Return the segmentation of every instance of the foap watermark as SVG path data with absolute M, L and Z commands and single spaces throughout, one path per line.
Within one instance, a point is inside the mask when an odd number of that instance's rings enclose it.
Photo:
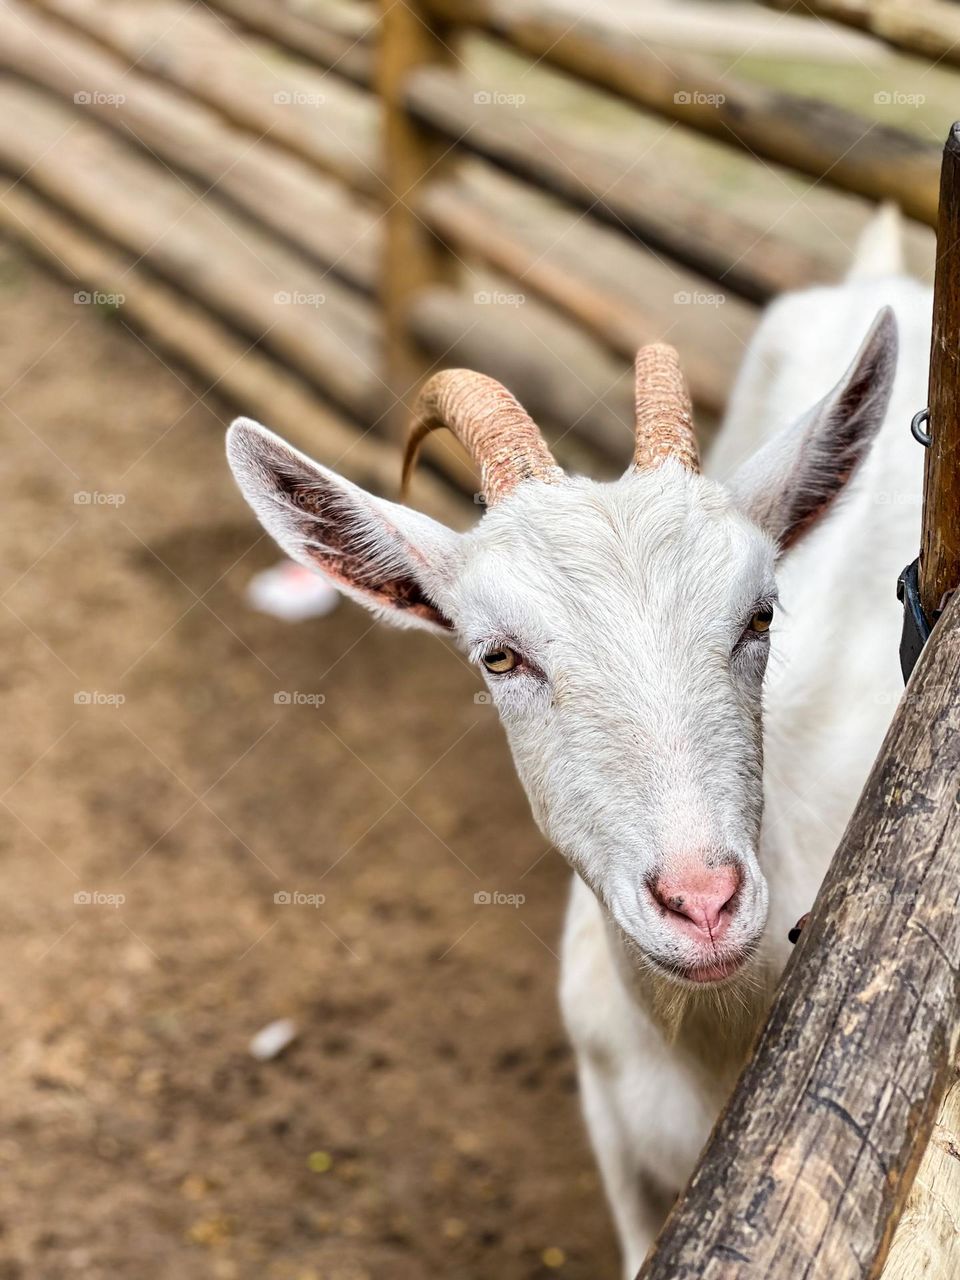
M 475 905 L 509 906 L 515 908 L 521 907 L 526 901 L 525 895 L 521 894 L 482 890 L 474 893 L 473 900 Z
M 897 90 L 883 90 L 873 94 L 873 101 L 875 105 L 917 107 L 923 106 L 927 100 L 926 95 L 917 93 L 907 93 Z
M 325 895 L 321 893 L 309 892 L 298 890 L 281 890 L 274 893 L 273 900 L 276 905 L 308 906 L 316 909 L 324 905 L 326 901 Z
M 695 290 L 681 290 L 674 294 L 673 300 L 675 305 L 696 306 L 708 306 L 717 308 L 724 304 L 726 300 L 725 294 Z
M 526 296 L 521 293 L 511 293 L 503 291 L 479 291 L 473 294 L 473 300 L 476 305 L 492 305 L 507 306 L 517 308 L 525 304 Z
M 118 292 L 107 292 L 96 290 L 79 290 L 74 293 L 73 298 L 74 305 L 90 305 L 115 309 L 124 305 L 126 301 L 126 295 Z
M 107 493 L 99 491 L 76 491 L 73 496 L 73 504 L 79 506 L 107 506 L 118 507 L 124 505 L 126 501 L 126 494 L 117 492 Z
M 493 701 L 492 695 L 487 691 L 477 691 L 473 696 L 473 702 L 477 705 L 492 705 Z
M 291 90 L 280 90 L 273 95 L 273 101 L 275 105 L 286 106 L 298 106 L 317 107 L 325 105 L 327 98 L 323 93 L 313 91 Z
M 93 706 L 108 706 L 117 708 L 125 704 L 126 698 L 124 694 L 116 692 L 111 693 L 98 691 L 76 691 L 73 697 L 74 705 Z
M 122 893 L 111 893 L 98 890 L 81 890 L 73 893 L 73 904 L 78 905 L 118 908 L 126 902 L 126 895 Z
M 724 105 L 727 97 L 722 93 L 708 93 L 697 90 L 680 90 L 673 95 L 673 102 L 678 105 L 710 106 L 717 107 Z
M 126 103 L 126 95 L 119 93 L 107 93 L 96 90 L 77 91 L 73 96 L 74 105 L 112 106 L 116 107 Z
M 313 292 L 297 290 L 279 291 L 274 294 L 274 303 L 279 306 L 292 306 L 318 308 L 326 304 L 326 295 L 320 292 Z
M 273 696 L 274 704 L 280 706 L 308 706 L 316 708 L 324 705 L 327 697 L 322 693 L 310 693 L 298 691 L 278 691 Z
M 527 100 L 526 95 L 517 93 L 511 93 L 493 90 L 482 90 L 474 93 L 473 102 L 477 105 L 486 105 L 516 107 L 523 106 Z

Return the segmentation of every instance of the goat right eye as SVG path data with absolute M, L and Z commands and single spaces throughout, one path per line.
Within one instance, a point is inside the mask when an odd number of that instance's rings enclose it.
M 514 669 L 520 661 L 519 656 L 514 650 L 506 646 L 502 646 L 484 653 L 482 660 L 483 664 L 490 672 L 498 674 L 506 673 Z

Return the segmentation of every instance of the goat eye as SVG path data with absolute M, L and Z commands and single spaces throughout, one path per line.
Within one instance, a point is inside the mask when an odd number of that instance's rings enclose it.
M 772 607 L 765 607 L 756 611 L 751 618 L 749 624 L 749 629 L 756 633 L 764 633 L 768 631 L 772 622 L 774 614 Z
M 519 663 L 519 656 L 514 650 L 506 646 L 502 646 L 484 653 L 482 660 L 484 665 L 490 672 L 499 674 L 506 673 L 514 669 Z

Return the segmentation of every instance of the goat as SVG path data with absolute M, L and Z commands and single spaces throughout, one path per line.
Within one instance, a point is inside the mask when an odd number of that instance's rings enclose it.
M 533 421 L 509 392 L 490 378 L 462 370 L 439 372 L 424 387 L 404 467 L 407 475 L 422 436 L 441 425 L 453 431 L 478 462 L 488 507 L 474 529 L 459 535 L 411 508 L 370 495 L 244 418 L 230 428 L 227 453 L 239 486 L 262 523 L 291 557 L 321 572 L 383 619 L 448 636 L 480 668 L 496 705 L 537 823 L 575 871 L 563 940 L 561 1005 L 577 1058 L 584 1112 L 621 1243 L 625 1276 L 632 1277 L 695 1160 L 740 1067 L 788 953 L 787 928 L 811 904 L 898 695 L 896 575 L 918 546 L 919 509 L 900 499 L 920 492 L 920 457 L 903 426 L 924 396 L 930 297 L 913 280 L 853 279 L 781 299 L 761 325 L 736 388 L 711 479 L 701 474 L 688 399 L 675 352 L 662 344 L 642 349 L 636 363 L 637 437 L 634 461 L 621 479 L 607 484 L 562 474 Z M 896 383 L 897 313 L 908 358 Z

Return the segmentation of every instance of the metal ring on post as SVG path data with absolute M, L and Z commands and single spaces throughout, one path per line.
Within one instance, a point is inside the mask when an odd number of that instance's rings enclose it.
M 923 426 L 929 422 L 930 416 L 929 406 L 915 414 L 911 422 L 911 431 L 913 436 L 919 443 L 925 447 L 929 447 L 932 442 L 932 435 L 928 432 L 923 430 Z

